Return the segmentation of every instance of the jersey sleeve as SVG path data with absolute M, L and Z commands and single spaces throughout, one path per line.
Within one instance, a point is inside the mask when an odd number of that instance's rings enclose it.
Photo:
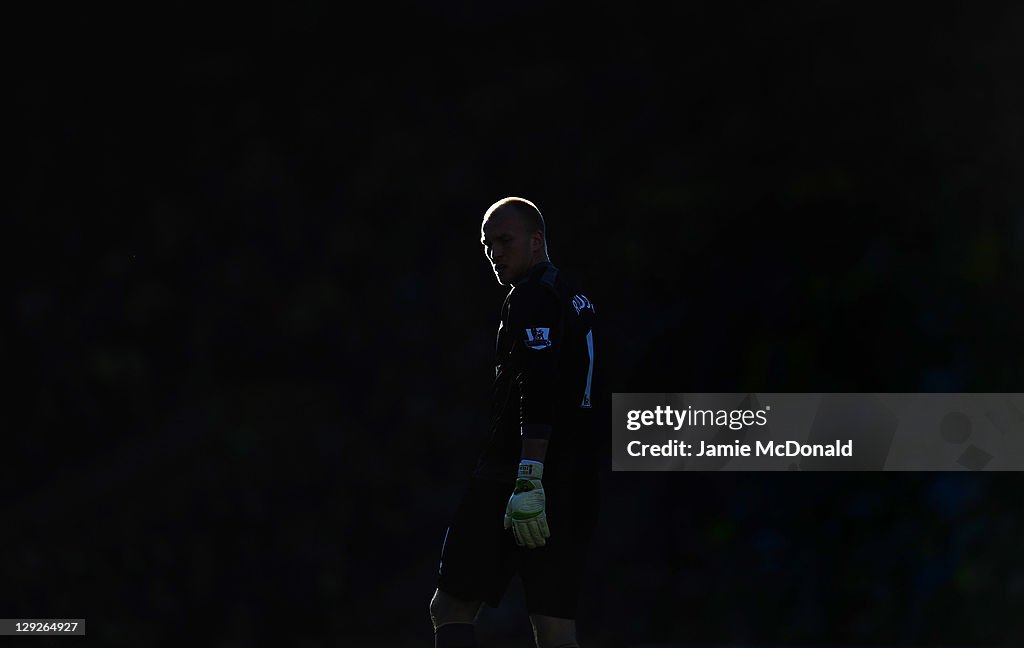
M 514 341 L 513 353 L 520 357 L 517 365 L 520 369 L 518 380 L 520 399 L 520 420 L 522 437 L 548 439 L 550 436 L 557 398 L 557 373 L 564 340 L 561 305 L 555 293 L 541 286 L 529 286 L 527 290 L 517 291 L 513 294 L 509 304 L 508 324 Z

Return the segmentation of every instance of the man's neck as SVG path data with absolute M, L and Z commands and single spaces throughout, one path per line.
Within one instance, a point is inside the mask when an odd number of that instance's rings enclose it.
M 513 287 L 517 286 L 526 281 L 531 275 L 537 267 L 539 265 L 546 264 L 550 264 L 550 260 L 546 257 L 534 262 L 526 272 L 518 279 L 512 282 Z

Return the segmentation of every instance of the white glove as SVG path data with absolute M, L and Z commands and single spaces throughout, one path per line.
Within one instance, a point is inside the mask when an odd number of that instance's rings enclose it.
M 504 529 L 512 528 L 517 544 L 531 549 L 544 546 L 550 535 L 545 510 L 545 494 L 541 479 L 543 471 L 543 463 L 535 461 L 523 460 L 519 463 L 518 476 L 513 493 L 508 502 L 504 518 Z

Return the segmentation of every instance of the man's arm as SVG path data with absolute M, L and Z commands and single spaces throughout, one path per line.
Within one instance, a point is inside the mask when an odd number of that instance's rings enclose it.
M 545 545 L 550 533 L 546 518 L 544 489 L 541 481 L 554 415 L 557 396 L 556 372 L 563 342 L 561 328 L 560 305 L 555 295 L 548 290 L 531 287 L 531 292 L 513 296 L 509 311 L 510 332 L 518 338 L 513 353 L 518 354 L 520 371 L 518 381 L 520 396 L 520 421 L 522 438 L 521 459 L 515 488 L 506 508 L 505 527 L 512 528 L 518 544 L 533 548 Z
M 519 355 L 520 374 L 518 378 L 520 402 L 520 420 L 522 439 L 522 458 L 542 462 L 545 458 L 549 438 L 551 433 L 559 390 L 556 373 L 564 342 L 559 301 L 554 293 L 542 288 L 533 287 L 532 292 L 512 301 L 509 314 L 512 331 L 518 338 L 514 352 Z
M 545 459 L 548 445 L 548 439 L 530 438 L 523 438 L 522 445 L 522 460 L 529 460 L 543 463 Z

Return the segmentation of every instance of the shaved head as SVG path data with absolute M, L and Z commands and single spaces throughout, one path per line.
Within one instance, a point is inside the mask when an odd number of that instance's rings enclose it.
M 534 203 L 524 198 L 516 197 L 506 197 L 496 202 L 489 207 L 484 216 L 485 222 L 492 214 L 512 212 L 522 219 L 529 233 L 539 230 L 544 238 L 546 247 L 546 226 L 542 214 Z
M 541 213 L 531 201 L 516 197 L 507 197 L 491 205 L 485 213 L 481 227 L 481 240 L 485 254 L 490 262 L 500 285 L 513 284 L 522 279 L 535 264 L 548 260 L 545 224 Z

